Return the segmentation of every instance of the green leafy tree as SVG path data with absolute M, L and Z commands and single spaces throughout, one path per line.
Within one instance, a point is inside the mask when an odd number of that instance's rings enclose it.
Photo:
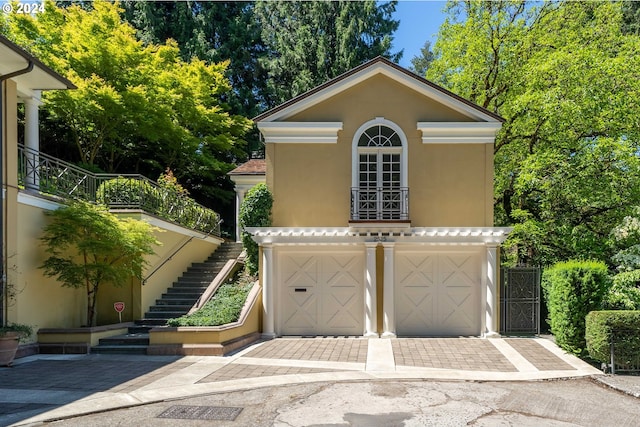
M 103 207 L 76 200 L 67 206 L 45 213 L 52 220 L 44 229 L 42 241 L 49 255 L 41 267 L 47 277 L 54 277 L 65 287 L 84 288 L 87 296 L 87 325 L 94 326 L 96 305 L 100 286 L 104 283 L 110 283 L 116 286 L 124 286 L 133 278 L 142 279 L 142 272 L 147 263 L 144 256 L 154 254 L 153 246 L 159 244 L 153 234 L 153 227 L 142 221 L 131 219 L 119 219 Z
M 447 19 L 441 28 L 434 49 L 435 58 L 427 69 L 427 78 L 504 117 L 506 121 L 495 145 L 495 212 L 497 225 L 513 225 L 514 230 L 506 244 L 506 253 L 513 263 L 549 264 L 573 257 L 592 258 L 609 262 L 612 253 L 607 241 L 611 229 L 640 202 L 640 165 L 637 154 L 640 106 L 632 101 L 640 91 L 639 41 L 637 36 L 621 32 L 622 15 L 621 4 L 613 2 L 548 2 L 529 4 L 522 1 L 487 2 L 449 2 Z
M 73 138 L 77 152 L 77 160 L 109 172 L 141 173 L 147 176 L 156 176 L 168 167 L 175 171 L 177 177 L 199 201 L 209 206 L 231 205 L 234 191 L 225 174 L 233 168 L 236 161 L 245 157 L 243 136 L 251 127 L 250 121 L 244 117 L 231 114 L 224 98 L 230 93 L 231 87 L 225 73 L 229 62 L 207 63 L 196 58 L 188 61 L 182 60 L 177 44 L 170 40 L 165 43 L 144 45 L 136 39 L 136 30 L 121 20 L 119 4 L 97 0 L 88 11 L 76 5 L 61 9 L 48 2 L 46 11 L 32 17 L 15 14 L 5 17 L 8 36 L 29 48 L 46 63 L 71 79 L 79 88 L 72 91 L 51 91 L 45 94 L 45 109 L 51 122 L 57 127 L 63 126 Z
M 273 203 L 273 196 L 266 184 L 262 183 L 256 185 L 248 191 L 244 200 L 240 207 L 239 218 L 239 224 L 242 229 L 241 234 L 241 238 L 246 254 L 245 264 L 249 274 L 254 275 L 258 273 L 259 263 L 259 247 L 253 240 L 251 234 L 244 230 L 247 227 L 267 227 L 271 225 L 271 211 Z
M 395 61 L 399 60 L 402 53 L 391 53 L 392 34 L 398 28 L 399 22 L 391 18 L 398 1 L 382 2 L 365 1 L 257 1 L 255 7 L 255 17 L 262 30 L 262 39 L 266 49 L 265 55 L 261 57 L 262 65 L 268 72 L 269 93 L 274 105 L 285 101 L 335 77 L 364 62 L 378 56 L 385 56 Z
M 640 310 L 640 208 L 636 207 L 632 215 L 625 217 L 620 224 L 613 229 L 611 235 L 611 244 L 616 252 L 612 259 L 618 273 L 613 276 L 613 283 L 605 299 L 603 308 L 610 310 Z

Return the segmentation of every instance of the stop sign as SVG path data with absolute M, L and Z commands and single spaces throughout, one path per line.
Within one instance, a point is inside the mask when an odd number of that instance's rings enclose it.
M 119 313 L 123 312 L 125 307 L 125 303 L 123 302 L 115 302 L 114 305 L 114 309 Z

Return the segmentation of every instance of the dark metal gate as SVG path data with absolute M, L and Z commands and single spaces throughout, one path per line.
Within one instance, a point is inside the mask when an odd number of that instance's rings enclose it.
M 505 335 L 530 334 L 540 334 L 540 287 L 541 269 L 536 267 L 517 267 L 501 269 L 500 298 L 501 307 L 500 326 L 500 333 Z

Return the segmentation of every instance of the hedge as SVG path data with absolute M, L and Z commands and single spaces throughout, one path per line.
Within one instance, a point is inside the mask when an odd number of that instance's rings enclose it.
M 570 261 L 557 264 L 545 270 L 542 279 L 542 286 L 549 311 L 549 325 L 558 345 L 567 351 L 581 356 L 586 353 L 585 330 L 585 317 L 591 311 L 600 309 L 604 297 L 609 287 L 610 280 L 607 267 L 604 263 L 596 261 Z
M 273 203 L 273 196 L 266 184 L 260 183 L 249 190 L 240 208 L 239 217 L 239 222 L 242 229 L 241 234 L 241 238 L 246 254 L 245 265 L 250 274 L 254 275 L 258 273 L 259 259 L 259 249 L 258 244 L 254 242 L 251 234 L 245 231 L 245 227 L 267 227 L 271 225 L 271 211 Z
M 637 360 L 640 353 L 640 311 L 636 311 L 617 310 L 615 311 L 591 311 L 586 317 L 586 330 L 585 334 L 587 350 L 591 358 L 604 363 L 609 363 L 610 359 L 610 344 L 616 331 L 631 331 L 631 333 L 620 334 L 616 338 L 615 354 L 616 364 L 624 366 L 634 360 Z

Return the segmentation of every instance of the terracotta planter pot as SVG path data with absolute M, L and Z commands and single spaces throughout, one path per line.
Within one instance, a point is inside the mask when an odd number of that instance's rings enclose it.
M 0 337 L 0 366 L 6 366 L 10 365 L 13 361 L 19 344 L 18 335 L 17 333 L 10 332 Z

